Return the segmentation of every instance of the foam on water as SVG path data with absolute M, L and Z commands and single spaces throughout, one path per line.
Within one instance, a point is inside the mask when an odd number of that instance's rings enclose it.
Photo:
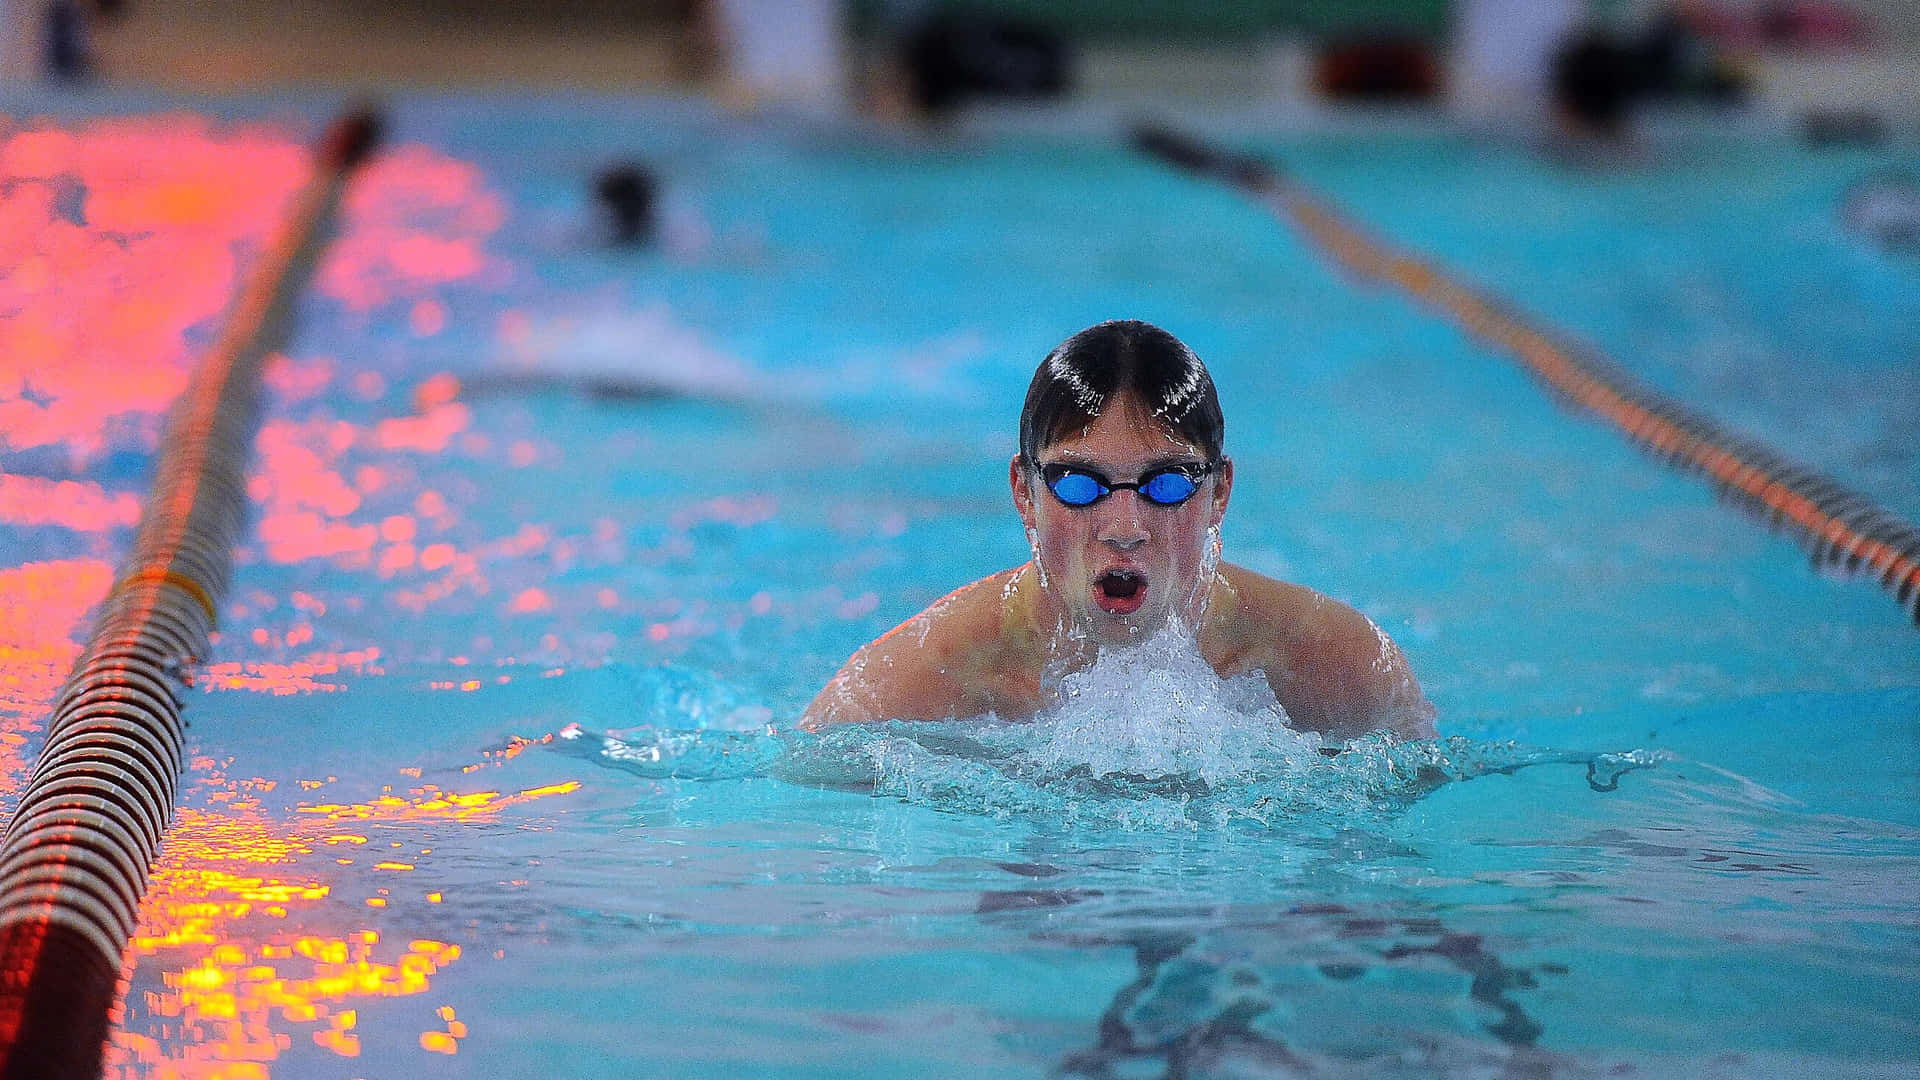
M 757 732 L 640 728 L 609 734 L 569 724 L 553 742 L 554 749 L 651 780 L 720 781 L 770 777 L 794 784 L 852 790 L 944 811 L 1128 829 L 1350 827 L 1396 814 L 1441 785 L 1538 766 L 1584 765 L 1589 786 L 1611 792 L 1624 774 L 1669 760 L 1658 751 L 1603 752 L 1561 751 L 1506 742 L 1479 742 L 1461 737 L 1405 742 L 1378 734 L 1318 752 L 1296 753 L 1290 748 L 1256 754 L 1213 782 L 1194 772 L 1095 771 L 1093 763 L 1062 754 L 1058 719 L 1011 724 L 988 717 L 970 720 L 849 726 L 818 735 L 768 729 Z
M 553 742 L 556 749 L 647 778 L 710 781 L 770 777 L 790 783 L 861 791 L 943 811 L 1056 820 L 1071 824 L 1140 829 L 1297 826 L 1315 822 L 1337 827 L 1399 811 L 1442 784 L 1538 765 L 1584 765 L 1592 788 L 1612 791 L 1622 774 L 1664 761 L 1666 755 L 1638 750 L 1616 753 L 1569 752 L 1460 738 L 1404 742 L 1382 733 L 1335 746 L 1288 726 L 1285 712 L 1259 673 L 1222 679 L 1206 662 L 1190 634 L 1175 626 L 1137 646 L 1103 651 L 1091 666 L 1061 678 L 1057 702 L 1029 721 L 1009 722 L 996 717 L 844 726 L 817 734 L 764 727 L 752 731 L 692 730 L 649 726 L 608 733 L 569 724 Z
M 1255 671 L 1223 680 L 1203 657 L 1192 635 L 1176 622 L 1137 646 L 1102 651 L 1094 664 L 1061 680 L 1058 703 L 1037 717 L 1038 728 L 1046 734 L 1034 751 L 1035 760 L 1050 774 L 1063 775 L 1080 768 L 1095 777 L 1190 777 L 1207 786 L 1281 772 L 1296 773 L 1318 759 L 1319 737 L 1294 731 L 1263 675 Z

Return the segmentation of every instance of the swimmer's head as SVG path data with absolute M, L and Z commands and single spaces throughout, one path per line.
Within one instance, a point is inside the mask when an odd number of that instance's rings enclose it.
M 595 190 L 608 230 L 609 239 L 617 246 L 630 247 L 642 245 L 651 241 L 655 228 L 656 183 L 651 173 L 639 164 L 625 163 L 605 169 L 596 179 Z
M 1113 320 L 1079 331 L 1055 348 L 1038 367 L 1028 389 L 1019 425 L 1019 449 L 1032 462 L 1046 445 L 1092 422 L 1115 397 L 1130 391 L 1170 431 L 1203 450 L 1210 462 L 1221 460 L 1224 422 L 1213 382 L 1203 363 L 1184 342 L 1157 326 L 1138 320 Z
M 1020 421 L 1020 450 L 1009 466 L 1014 498 L 1034 545 L 1044 591 L 1072 628 L 1105 645 L 1141 642 L 1175 617 L 1195 627 L 1204 609 L 1217 557 L 1211 548 L 1231 491 L 1232 465 L 1222 454 L 1223 421 L 1212 379 L 1194 353 L 1169 333 L 1145 322 L 1105 322 L 1074 335 L 1048 355 L 1034 376 Z

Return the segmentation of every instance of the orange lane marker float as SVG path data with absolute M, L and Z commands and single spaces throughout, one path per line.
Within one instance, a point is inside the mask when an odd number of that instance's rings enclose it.
M 1183 170 L 1230 184 L 1271 209 L 1342 266 L 1363 279 L 1389 283 L 1450 318 L 1471 335 L 1508 354 L 1563 400 L 1606 421 L 1629 439 L 1678 469 L 1704 476 L 1721 496 L 1802 543 L 1817 568 L 1874 576 L 1920 626 L 1920 531 L 1871 499 L 1814 470 L 1796 464 L 1757 441 L 1725 430 L 1693 409 L 1646 386 L 1608 360 L 1527 323 L 1498 299 L 1448 278 L 1438 267 L 1377 239 L 1259 157 L 1224 150 L 1187 135 L 1161 128 L 1140 128 L 1132 134 L 1135 148 Z

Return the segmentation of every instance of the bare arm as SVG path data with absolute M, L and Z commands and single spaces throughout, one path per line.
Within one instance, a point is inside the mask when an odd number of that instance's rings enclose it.
M 1269 671 L 1269 680 L 1295 724 L 1345 739 L 1383 729 L 1405 738 L 1431 738 L 1436 735 L 1434 706 L 1426 700 L 1403 652 L 1382 630 L 1353 609 L 1328 600 L 1314 626 L 1293 645 L 1291 661 L 1283 679 Z
M 1437 736 L 1436 719 L 1438 710 L 1425 696 L 1402 650 L 1376 624 L 1367 623 L 1377 637 L 1377 649 L 1369 667 L 1374 677 L 1369 681 L 1363 712 L 1370 715 L 1370 730 L 1386 729 L 1404 738 L 1433 738 Z
M 799 725 L 805 730 L 818 730 L 829 725 L 891 719 L 924 720 L 979 715 L 1005 706 L 1007 675 L 1002 654 L 1002 602 L 1012 570 L 961 588 L 855 652 L 808 706 Z
M 799 726 L 814 732 L 830 725 L 889 719 L 916 719 L 954 714 L 942 705 L 953 696 L 953 689 L 937 667 L 925 664 L 912 650 L 912 642 L 919 637 L 927 614 L 923 613 L 856 651 L 808 705 Z
M 1347 739 L 1383 728 L 1405 738 L 1430 738 L 1435 736 L 1435 708 L 1427 701 L 1403 652 L 1383 631 L 1353 608 L 1302 586 L 1279 582 L 1239 567 L 1223 567 L 1233 581 L 1225 597 L 1231 626 L 1227 632 L 1244 652 L 1235 669 L 1261 668 L 1294 727 Z

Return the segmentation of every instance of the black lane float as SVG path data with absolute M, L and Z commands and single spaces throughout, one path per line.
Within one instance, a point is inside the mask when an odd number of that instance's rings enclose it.
M 247 506 L 245 466 L 257 425 L 261 367 L 285 335 L 289 311 L 312 274 L 347 179 L 378 141 L 379 121 L 363 109 L 338 118 L 316 149 L 314 173 L 240 295 L 226 326 L 172 407 L 149 499 L 131 550 L 97 616 L 95 628 L 52 710 L 46 744 L 0 842 L 0 1079 L 75 1080 L 99 1076 L 126 945 L 134 930 L 150 867 L 172 814 L 184 748 L 180 678 L 208 652 L 209 637 L 230 578 L 232 549 L 243 538 Z

